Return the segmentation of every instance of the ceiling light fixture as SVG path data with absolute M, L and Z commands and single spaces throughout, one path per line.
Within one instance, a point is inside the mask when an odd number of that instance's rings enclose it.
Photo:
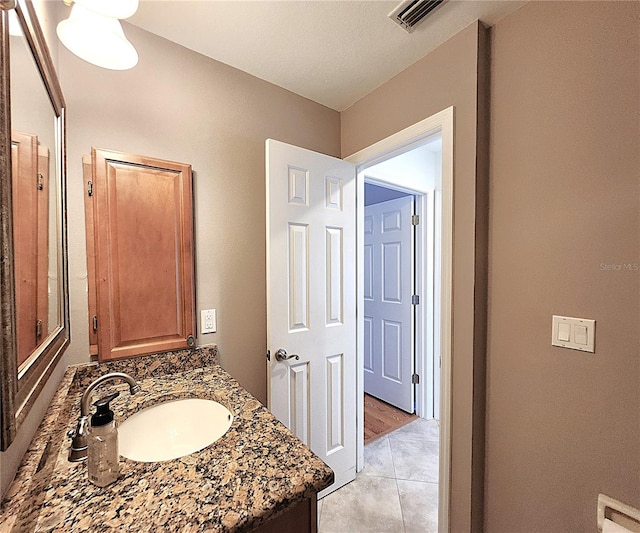
M 104 16 L 119 19 L 125 19 L 131 17 L 138 10 L 139 0 L 75 0 L 75 3 L 80 4 L 89 9 Z
M 85 61 L 104 68 L 115 70 L 126 70 L 134 67 L 138 61 L 138 55 L 136 49 L 125 37 L 119 18 L 125 18 L 134 14 L 138 4 L 138 0 L 111 0 L 107 3 L 102 0 L 76 0 L 73 4 L 69 18 L 60 22 L 57 27 L 57 34 L 61 42 L 73 53 Z

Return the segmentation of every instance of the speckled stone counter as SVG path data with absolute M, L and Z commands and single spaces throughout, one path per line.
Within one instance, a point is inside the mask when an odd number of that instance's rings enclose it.
M 92 364 L 69 367 L 43 420 L 2 503 L 0 522 L 0 532 L 152 531 L 213 532 L 250 531 L 331 484 L 333 480 L 332 470 L 308 449 L 265 408 L 218 365 L 216 347 L 204 347 L 191 351 L 182 351 L 103 364 Z M 104 488 L 96 487 L 87 481 L 86 463 L 71 463 L 67 459 L 70 440 L 65 434 L 75 425 L 79 412 L 81 396 L 87 385 L 97 377 L 112 371 L 125 371 L 137 380 L 143 391 L 130 397 L 127 384 L 103 385 L 94 392 L 94 399 L 113 390 L 121 391 L 120 397 L 111 404 L 117 419 L 121 421 L 133 412 L 166 400 L 191 397 L 213 399 L 226 406 L 234 415 L 232 426 L 222 438 L 203 450 L 175 460 L 152 463 L 142 463 L 121 458 L 119 480 Z

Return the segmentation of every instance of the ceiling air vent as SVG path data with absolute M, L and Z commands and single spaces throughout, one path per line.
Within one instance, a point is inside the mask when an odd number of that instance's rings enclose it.
M 410 33 L 418 23 L 447 0 L 405 0 L 398 5 L 388 16 L 394 21 Z

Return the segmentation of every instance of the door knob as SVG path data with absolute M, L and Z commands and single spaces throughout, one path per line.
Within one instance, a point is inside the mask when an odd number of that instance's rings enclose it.
M 281 348 L 276 351 L 275 356 L 276 360 L 279 361 L 285 361 L 290 359 L 294 359 L 299 360 L 299 355 L 293 354 L 288 355 L 285 349 Z

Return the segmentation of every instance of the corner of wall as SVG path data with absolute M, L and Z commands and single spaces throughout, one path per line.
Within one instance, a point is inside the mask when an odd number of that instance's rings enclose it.
M 486 390 L 488 287 L 489 161 L 490 113 L 490 29 L 479 21 L 478 26 L 477 67 L 476 162 L 475 263 L 474 308 L 474 338 L 473 401 L 472 472 L 471 531 L 482 532 L 484 528 L 484 493 Z

